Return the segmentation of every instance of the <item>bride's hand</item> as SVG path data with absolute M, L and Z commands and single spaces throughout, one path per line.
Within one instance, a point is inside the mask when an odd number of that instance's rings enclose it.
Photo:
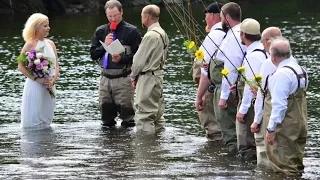
M 50 84 L 49 83 L 49 79 L 47 78 L 37 78 L 36 81 L 41 84 L 46 85 Z
M 48 84 L 47 87 L 49 90 L 53 90 L 52 89 L 55 83 L 55 80 L 54 79 L 50 79 Z

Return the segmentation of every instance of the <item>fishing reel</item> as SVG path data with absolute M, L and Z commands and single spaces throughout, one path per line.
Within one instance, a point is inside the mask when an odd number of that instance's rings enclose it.
M 216 87 L 215 84 L 213 84 L 213 83 L 209 85 L 208 88 L 208 92 L 213 93 L 214 93 Z
M 239 103 L 239 99 L 240 98 L 237 97 L 233 98 L 232 103 L 233 104 L 237 107 Z

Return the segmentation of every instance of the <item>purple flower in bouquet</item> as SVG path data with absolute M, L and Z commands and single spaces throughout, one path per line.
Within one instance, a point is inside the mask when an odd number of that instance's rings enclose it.
M 30 69 L 35 69 L 35 64 L 31 62 L 29 62 L 28 67 Z
M 40 63 L 44 66 L 48 66 L 49 64 L 49 62 L 47 60 L 43 59 L 44 60 Z
M 36 64 L 36 69 L 38 70 L 42 70 L 43 68 L 43 66 L 40 62 L 37 66 Z
M 44 56 L 43 51 L 44 53 L 44 47 L 43 47 L 36 50 L 30 50 L 30 51 L 19 55 L 17 58 L 18 63 L 23 63 L 26 68 L 28 68 L 29 72 L 35 76 L 36 77 L 42 78 L 44 77 L 49 78 L 53 76 L 52 69 L 54 67 L 53 62 L 49 57 Z M 55 93 L 50 89 L 48 89 L 49 93 L 52 98 L 55 98 Z
M 28 53 L 27 59 L 29 60 L 33 60 L 35 56 L 33 53 Z
M 36 51 L 34 50 L 30 50 L 32 51 L 28 52 L 27 59 L 30 60 L 34 60 L 36 57 Z

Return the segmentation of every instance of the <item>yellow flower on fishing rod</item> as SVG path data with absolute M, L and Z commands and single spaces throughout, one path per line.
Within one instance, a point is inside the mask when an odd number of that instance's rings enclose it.
M 229 70 L 226 68 L 225 68 L 221 70 L 221 73 L 223 76 L 227 81 L 229 85 L 229 86 L 233 86 L 232 85 L 227 76 L 229 74 Z
M 189 51 L 190 50 L 195 46 L 195 42 L 193 41 L 191 41 L 188 46 Z
M 225 76 L 227 76 L 229 72 L 229 70 L 225 68 L 221 70 L 221 74 Z
M 237 68 L 237 70 L 239 73 L 243 73 L 245 70 L 245 66 L 240 66 L 242 67 Z
M 258 74 L 254 76 L 254 78 L 257 83 L 261 83 L 262 79 L 262 75 L 260 74 Z
M 195 56 L 197 60 L 203 60 L 204 56 L 204 52 L 203 51 L 199 49 L 199 51 L 198 49 L 195 53 Z

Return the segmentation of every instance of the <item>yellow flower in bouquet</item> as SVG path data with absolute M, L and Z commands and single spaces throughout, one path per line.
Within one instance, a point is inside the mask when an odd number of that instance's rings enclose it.
M 199 49 L 199 51 L 198 49 L 195 53 L 195 56 L 197 60 L 203 60 L 204 56 L 204 52 L 203 51 Z

